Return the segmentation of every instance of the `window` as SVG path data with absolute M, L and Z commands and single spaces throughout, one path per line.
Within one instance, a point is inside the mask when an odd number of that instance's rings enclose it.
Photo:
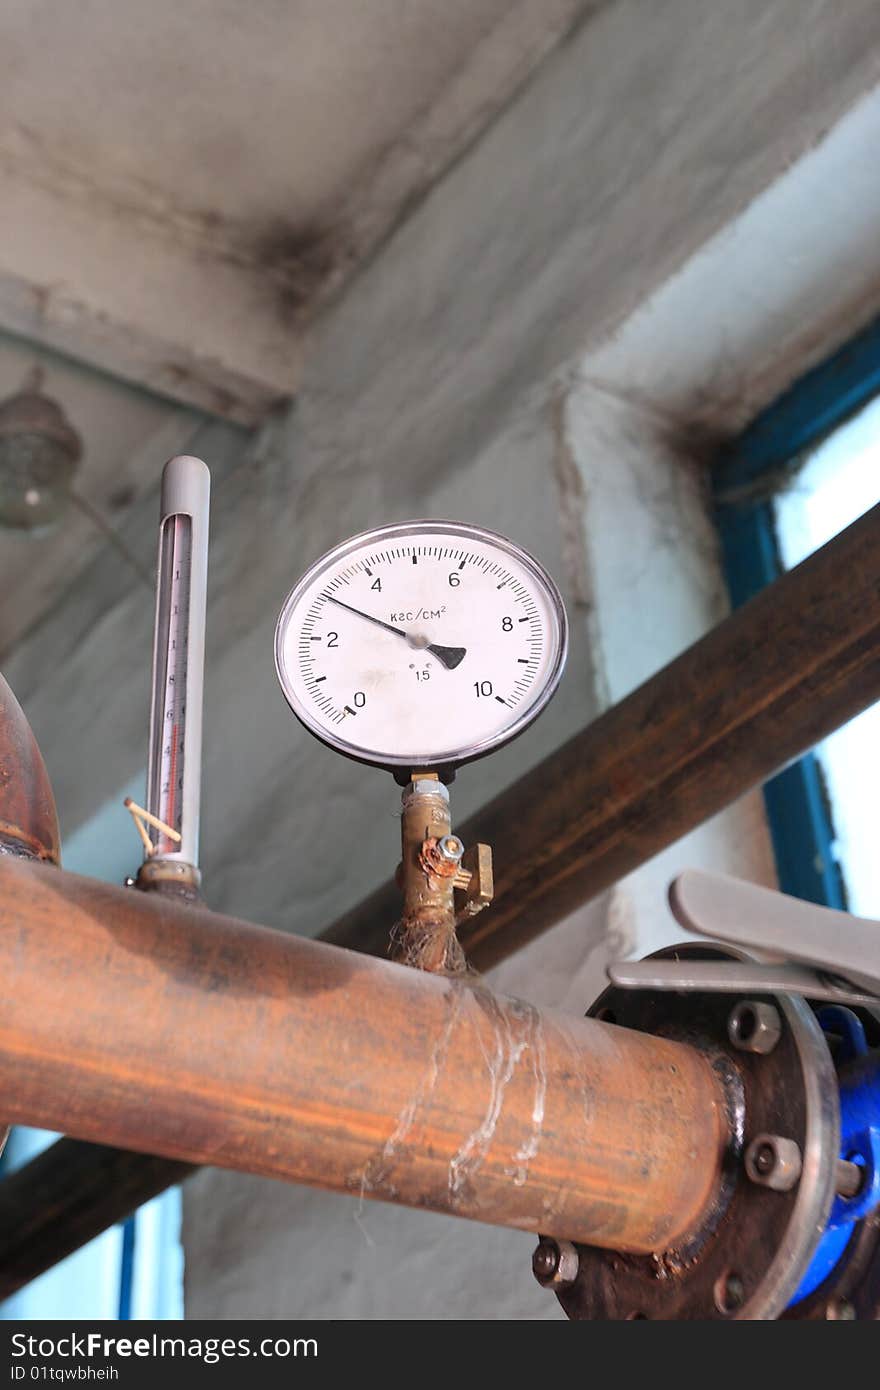
M 756 420 L 726 452 L 714 472 L 714 494 L 731 599 L 736 606 L 830 539 L 880 501 L 880 322 L 867 329 L 832 358 L 806 375 Z M 823 742 L 816 750 L 766 784 L 764 792 L 781 889 L 796 896 L 880 918 L 880 883 L 872 837 L 872 781 L 864 769 L 880 764 L 880 706 L 874 706 Z

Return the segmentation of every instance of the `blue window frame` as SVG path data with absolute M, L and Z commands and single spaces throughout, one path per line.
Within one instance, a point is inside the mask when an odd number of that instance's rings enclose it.
M 732 604 L 737 607 L 783 572 L 774 523 L 773 497 L 796 469 L 805 454 L 880 393 L 880 319 L 788 389 L 724 449 L 713 470 L 712 490 L 725 570 Z M 768 782 L 763 790 L 781 890 L 798 897 L 842 909 L 848 905 L 844 880 L 834 853 L 834 825 L 821 767 L 811 752 Z

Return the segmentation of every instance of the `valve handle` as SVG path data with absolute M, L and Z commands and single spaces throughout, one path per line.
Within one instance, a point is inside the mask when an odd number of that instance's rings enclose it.
M 723 875 L 688 869 L 671 884 L 669 896 L 672 913 L 685 930 L 734 946 L 758 950 L 774 957 L 775 961 L 697 961 L 651 960 L 613 963 L 607 973 L 614 984 L 632 988 L 726 992 L 789 992 L 842 1004 L 877 1005 L 880 1001 L 880 923 L 792 898 L 784 894 Z

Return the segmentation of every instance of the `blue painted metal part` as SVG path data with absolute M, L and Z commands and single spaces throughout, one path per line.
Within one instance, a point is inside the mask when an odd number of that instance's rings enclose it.
M 810 1265 L 792 1301 L 796 1304 L 815 1290 L 832 1274 L 854 1233 L 856 1224 L 880 1206 L 880 1049 L 870 1049 L 860 1020 L 851 1010 L 838 1006 L 821 1008 L 817 1016 L 823 1028 L 843 1039 L 838 1061 L 841 1121 L 841 1157 L 863 1168 L 864 1175 L 860 1191 L 850 1198 L 837 1196 L 833 1202 L 827 1226 Z

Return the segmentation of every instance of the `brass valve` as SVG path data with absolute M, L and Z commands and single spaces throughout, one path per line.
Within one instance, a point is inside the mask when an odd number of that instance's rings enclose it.
M 397 877 L 404 896 L 403 916 L 392 932 L 392 953 L 399 962 L 436 973 L 461 973 L 467 968 L 464 956 L 455 929 L 490 903 L 493 895 L 492 855 L 488 845 L 475 845 L 466 851 L 460 839 L 452 833 L 448 789 L 434 772 L 418 772 L 403 790 L 401 822 L 402 858 Z

